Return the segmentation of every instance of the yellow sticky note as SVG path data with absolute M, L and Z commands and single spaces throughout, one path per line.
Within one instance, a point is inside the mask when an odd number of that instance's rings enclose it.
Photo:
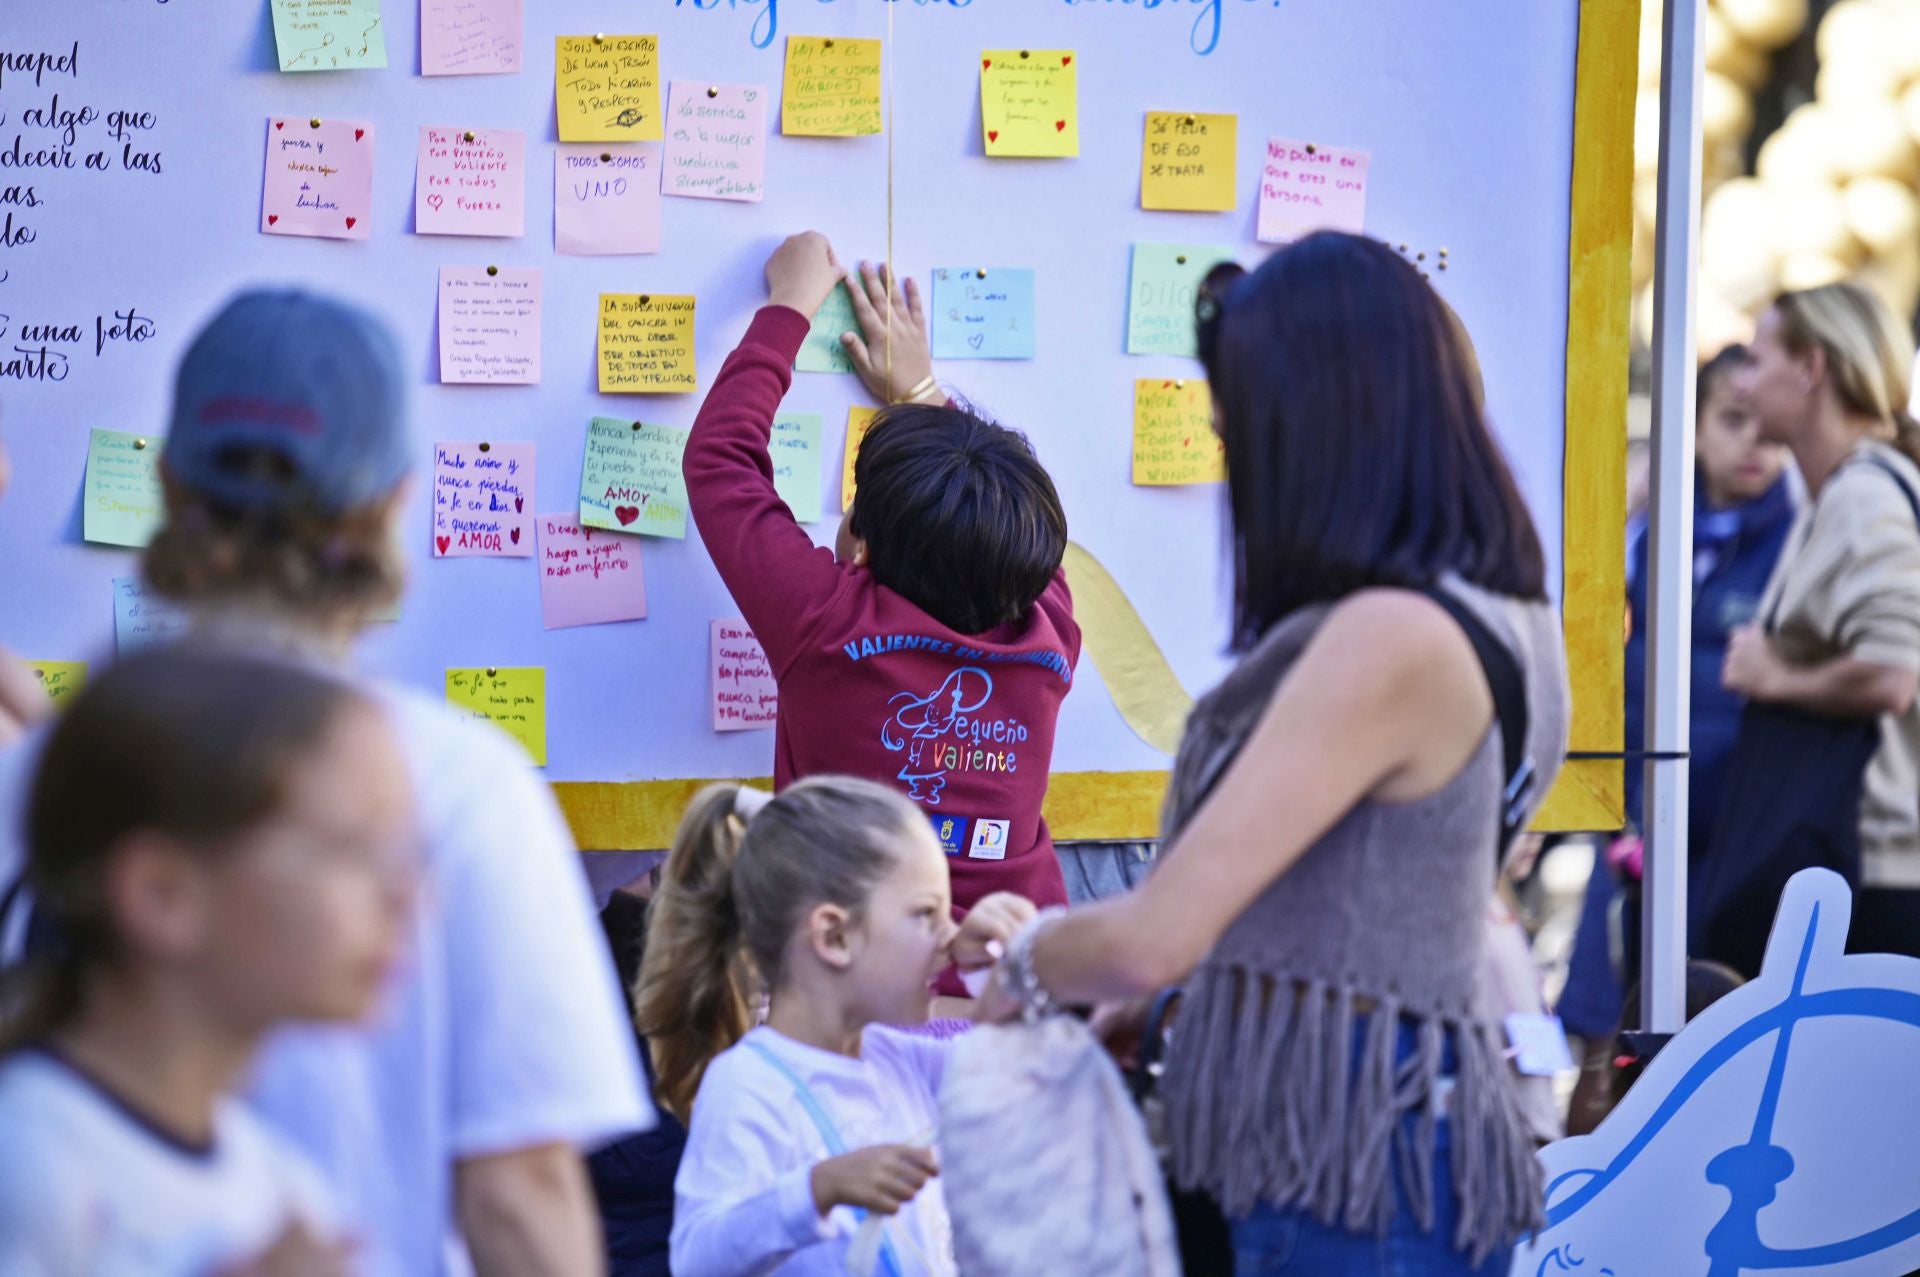
M 1148 210 L 1231 211 L 1236 204 L 1237 115 L 1150 111 L 1146 117 L 1142 164 L 1141 207 Z
M 76 661 L 29 661 L 28 666 L 34 679 L 38 682 L 51 701 L 60 703 L 76 694 L 84 688 L 88 671 L 88 663 Z
M 854 406 L 849 408 L 841 488 L 843 513 L 851 508 L 855 492 L 855 466 L 858 450 L 879 412 L 875 409 Z
M 881 132 L 881 40 L 792 36 L 787 41 L 782 106 L 782 134 L 793 136 L 855 136 Z
M 559 137 L 562 142 L 622 142 L 662 140 L 658 40 L 655 35 L 560 36 L 556 40 L 556 101 Z
M 540 667 L 477 667 L 473 668 L 449 668 L 446 672 L 446 694 L 449 704 L 475 718 L 494 723 L 518 741 L 527 751 L 537 767 L 547 765 L 546 670 Z
M 679 393 L 698 389 L 695 348 L 695 297 L 691 295 L 601 294 L 598 341 L 598 386 L 601 393 Z
M 1161 486 L 1219 482 L 1226 478 L 1224 448 L 1213 428 L 1211 398 L 1206 380 L 1196 378 L 1180 379 L 1139 379 L 1135 383 L 1132 483 L 1143 486 Z
M 1077 60 L 1073 50 L 986 50 L 981 57 L 981 101 L 986 154 L 990 157 L 1070 157 L 1078 155 Z

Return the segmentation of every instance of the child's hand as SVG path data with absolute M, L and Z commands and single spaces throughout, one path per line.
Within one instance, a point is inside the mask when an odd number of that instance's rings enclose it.
M 937 1158 L 933 1148 L 897 1144 L 868 1147 L 822 1161 L 814 1167 L 810 1178 L 817 1212 L 823 1217 L 836 1206 L 850 1206 L 890 1216 L 915 1197 L 927 1180 L 939 1174 Z
M 856 371 L 871 394 L 882 403 L 897 403 L 933 376 L 926 320 L 917 283 L 908 277 L 903 292 L 884 265 L 862 262 L 858 271 L 847 274 L 848 292 L 862 333 L 843 335 L 842 342 Z M 922 399 L 937 402 L 938 388 L 928 389 Z M 892 300 L 889 314 L 889 290 Z
M 963 971 L 978 969 L 996 962 L 1013 936 L 1037 915 L 1037 908 L 1025 897 L 1003 892 L 988 895 L 976 903 L 962 923 L 949 951 L 952 961 Z
M 769 289 L 769 304 L 786 306 L 811 319 L 846 273 L 836 258 L 826 237 L 818 232 L 808 231 L 788 237 L 768 260 L 765 271 Z

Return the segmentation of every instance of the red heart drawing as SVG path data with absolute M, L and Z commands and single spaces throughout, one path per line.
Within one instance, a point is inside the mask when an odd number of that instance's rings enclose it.
M 1070 65 L 1073 61 L 1073 55 L 1067 54 L 1068 55 L 1063 55 L 1062 62 L 1063 67 Z
M 510 529 L 510 539 L 512 543 L 517 545 L 520 539 L 521 531 L 520 527 L 514 527 Z
M 444 536 L 439 536 L 435 539 L 438 552 L 442 555 L 445 555 L 450 545 L 450 537 Z
M 524 508 L 524 498 L 516 497 L 514 502 L 516 513 L 522 513 Z
M 284 126 L 284 121 L 275 121 L 274 127 L 278 130 L 283 130 Z
M 1172 387 L 1172 380 L 1168 380 L 1163 382 L 1163 389 L 1170 388 Z
M 270 225 L 276 224 L 278 220 L 278 215 L 269 214 L 267 219 Z
M 347 217 L 345 220 L 345 224 L 348 229 L 353 228 L 357 221 L 357 218 L 353 217 Z
M 355 140 L 358 141 L 364 137 L 364 129 L 355 129 Z
M 614 513 L 617 520 L 622 526 L 629 525 L 638 518 L 640 512 L 637 507 L 628 506 L 615 507 Z
M 992 64 L 990 59 L 983 58 L 982 62 L 983 70 L 990 68 Z
M 1067 122 L 1064 120 L 1056 120 L 1056 131 L 1064 131 Z
M 1191 438 L 1189 437 L 1182 440 L 1182 447 L 1190 447 L 1192 442 Z
M 999 134 L 998 130 L 989 131 L 988 135 L 989 141 L 997 141 Z

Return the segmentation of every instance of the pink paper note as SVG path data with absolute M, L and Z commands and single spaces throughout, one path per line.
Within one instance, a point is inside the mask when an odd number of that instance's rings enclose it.
M 763 198 L 765 165 L 767 93 L 760 85 L 719 85 L 695 81 L 672 81 L 664 130 L 665 146 L 662 193 L 666 195 L 758 202 Z
M 1260 242 L 1289 242 L 1316 230 L 1329 229 L 1357 233 L 1364 231 L 1366 193 L 1370 156 L 1366 151 L 1328 146 L 1282 138 L 1268 139 L 1261 180 L 1257 235 Z
M 422 234 L 516 237 L 524 233 L 525 193 L 525 134 L 523 130 L 446 128 L 429 126 L 420 130 L 416 194 L 416 232 Z
M 532 557 L 535 516 L 531 512 L 535 467 L 534 443 L 437 442 L 433 478 L 433 531 L 434 557 Z
M 575 511 L 538 517 L 539 560 L 544 627 L 551 629 L 644 619 L 648 613 L 641 554 L 641 537 L 583 526 Z
M 777 685 L 762 647 L 743 620 L 715 620 L 711 622 L 711 685 L 713 701 L 713 730 L 720 732 L 774 727 L 777 707 Z
M 365 121 L 272 117 L 268 123 L 260 231 L 270 234 L 364 240 L 369 237 L 373 168 L 374 125 Z
M 440 272 L 439 315 L 440 374 L 443 384 L 537 384 L 541 376 L 542 272 L 537 268 L 488 267 L 443 267 Z
M 420 0 L 420 55 L 422 76 L 510 73 L 520 72 L 524 25 L 523 0 Z
M 555 155 L 555 251 L 571 255 L 643 254 L 661 251 L 660 143 L 559 144 Z

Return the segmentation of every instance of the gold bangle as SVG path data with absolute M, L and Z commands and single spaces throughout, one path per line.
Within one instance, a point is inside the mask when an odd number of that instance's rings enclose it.
M 893 400 L 895 404 L 921 402 L 929 393 L 938 390 L 937 378 L 930 374 L 902 396 Z

